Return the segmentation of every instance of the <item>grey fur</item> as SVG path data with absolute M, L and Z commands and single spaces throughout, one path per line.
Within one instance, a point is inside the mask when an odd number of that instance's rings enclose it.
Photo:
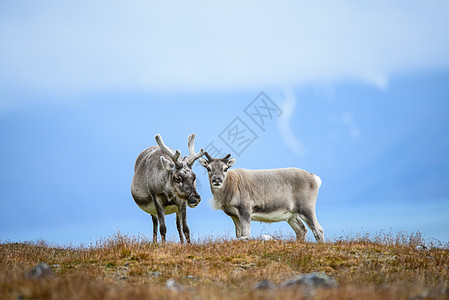
M 153 227 L 153 241 L 157 243 L 157 227 L 159 222 L 160 231 L 162 242 L 165 242 L 166 237 L 165 215 L 168 214 L 176 213 L 176 219 L 177 227 L 181 243 L 184 242 L 183 234 L 189 244 L 190 242 L 190 233 L 186 218 L 186 206 L 195 207 L 200 203 L 201 199 L 197 192 L 195 183 L 196 177 L 192 170 L 192 166 L 196 159 L 203 155 L 203 148 L 199 152 L 195 154 L 194 147 L 195 134 L 193 132 L 188 138 L 189 155 L 181 159 L 179 150 L 174 151 L 165 145 L 160 135 L 156 135 L 155 138 L 159 146 L 153 146 L 146 149 L 140 153 L 136 160 L 135 167 L 135 172 L 131 187 L 131 193 L 137 205 L 143 210 L 152 215 Z
M 209 159 L 200 158 L 200 162 L 208 171 L 209 179 L 215 207 L 222 210 L 231 217 L 235 225 L 237 238 L 246 236 L 250 238 L 251 230 L 251 220 L 267 222 L 287 221 L 296 233 L 297 239 L 304 241 L 307 231 L 302 221 L 304 221 L 312 231 L 316 240 L 320 243 L 324 241 L 323 229 L 318 222 L 315 211 L 316 201 L 321 180 L 318 176 L 297 168 L 272 169 L 268 170 L 251 170 L 243 169 L 227 170 L 235 163 L 235 158 L 229 159 L 230 154 L 222 158 L 212 158 L 206 151 L 205 155 Z

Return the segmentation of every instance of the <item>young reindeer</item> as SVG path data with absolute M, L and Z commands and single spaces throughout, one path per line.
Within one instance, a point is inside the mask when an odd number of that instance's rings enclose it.
M 184 243 L 183 232 L 188 243 L 190 243 L 190 233 L 186 218 L 186 205 L 192 208 L 196 207 L 200 203 L 201 199 L 196 190 L 196 176 L 192 171 L 193 162 L 204 154 L 203 149 L 196 153 L 194 147 L 195 135 L 193 132 L 188 138 L 188 147 L 190 156 L 185 156 L 183 159 L 179 150 L 174 151 L 165 145 L 159 133 L 155 137 L 158 146 L 153 146 L 148 148 L 141 152 L 136 161 L 135 166 L 135 172 L 131 187 L 131 192 L 135 202 L 140 208 L 152 216 L 153 224 L 153 241 L 157 243 L 157 229 L 159 223 L 162 242 L 166 242 L 166 234 L 165 215 L 168 214 L 176 213 L 176 223 L 181 243 Z
M 297 168 L 272 169 L 268 170 L 255 170 L 239 169 L 229 170 L 237 160 L 229 154 L 222 158 L 213 158 L 205 151 L 207 159 L 199 158 L 200 164 L 207 169 L 215 207 L 224 211 L 234 221 L 237 238 L 249 238 L 251 233 L 251 220 L 262 222 L 270 222 L 287 221 L 295 232 L 298 240 L 305 240 L 307 230 L 301 220 L 305 222 L 312 231 L 317 242 L 324 242 L 323 230 L 316 217 L 315 209 L 318 190 L 321 185 L 321 179 L 316 175 Z

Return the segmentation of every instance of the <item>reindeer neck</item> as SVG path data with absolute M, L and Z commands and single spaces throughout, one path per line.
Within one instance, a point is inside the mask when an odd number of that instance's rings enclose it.
M 211 185 L 211 190 L 213 195 L 216 200 L 222 203 L 227 203 L 231 201 L 231 200 L 237 192 L 238 190 L 238 175 L 231 171 L 229 171 L 226 179 L 224 183 L 222 188 L 218 189 L 214 189 Z

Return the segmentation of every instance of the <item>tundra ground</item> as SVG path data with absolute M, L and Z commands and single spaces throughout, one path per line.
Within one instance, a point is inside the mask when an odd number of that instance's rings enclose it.
M 282 239 L 267 241 L 246 241 L 219 239 L 204 239 L 185 246 L 177 243 L 154 244 L 144 237 L 131 237 L 119 235 L 97 242 L 93 245 L 81 247 L 54 247 L 43 242 L 23 243 L 0 242 L 0 295 L 2 299 L 207 299 L 304 299 L 312 297 L 316 299 L 449 299 L 449 246 L 445 245 L 423 250 L 416 247 L 424 242 L 419 234 L 382 235 L 371 238 L 367 237 L 347 238 L 321 244 Z M 284 281 L 298 275 L 312 272 L 322 272 L 335 278 L 339 288 L 313 290 L 313 294 L 300 287 L 287 289 L 280 287 Z M 50 277 L 34 278 L 26 275 L 40 262 L 46 262 L 54 272 Z M 254 290 L 254 284 L 265 279 L 272 281 L 278 288 L 267 290 Z M 173 279 L 182 287 L 181 291 L 168 290 L 166 286 L 167 279 Z

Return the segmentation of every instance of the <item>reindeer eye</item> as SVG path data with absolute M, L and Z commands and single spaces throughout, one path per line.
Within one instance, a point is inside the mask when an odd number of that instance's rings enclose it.
M 182 178 L 178 176 L 175 176 L 174 179 L 174 181 L 178 183 L 182 181 Z
M 226 172 L 228 171 L 228 168 L 226 166 L 223 171 Z
M 207 167 L 207 171 L 210 172 L 211 172 L 211 171 L 210 167 Z

